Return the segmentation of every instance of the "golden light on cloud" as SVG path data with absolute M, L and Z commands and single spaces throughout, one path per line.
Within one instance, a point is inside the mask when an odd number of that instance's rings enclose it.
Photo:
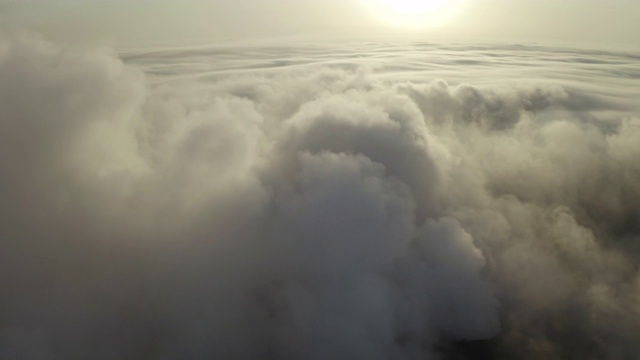
M 463 0 L 366 0 L 366 3 L 373 13 L 381 20 L 388 25 L 399 27 L 415 28 L 436 26 L 448 22 L 456 12 L 461 4 Z

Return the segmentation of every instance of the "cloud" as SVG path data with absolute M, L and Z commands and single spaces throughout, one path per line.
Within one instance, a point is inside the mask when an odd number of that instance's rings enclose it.
M 464 356 L 464 347 L 477 342 L 494 348 L 492 358 L 627 358 L 639 350 L 634 337 L 640 327 L 639 200 L 640 119 L 627 99 L 577 85 L 535 83 L 517 85 L 497 80 L 486 86 L 417 81 L 356 62 L 343 67 L 324 64 L 188 77 L 155 74 L 148 70 L 168 64 L 158 61 L 151 65 L 131 56 L 126 64 L 109 50 L 82 51 L 16 35 L 0 37 L 0 88 L 1 244 L 0 353 L 3 358 L 182 359 L 186 358 L 259 359 L 416 359 Z M 242 56 L 243 47 L 227 56 Z

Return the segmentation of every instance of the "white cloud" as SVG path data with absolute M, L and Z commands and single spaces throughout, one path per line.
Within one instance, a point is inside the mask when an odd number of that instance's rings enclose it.
M 337 358 L 420 359 L 456 349 L 456 341 L 487 340 L 499 335 L 502 352 L 529 353 L 533 357 L 598 354 L 615 360 L 638 351 L 633 335 L 640 325 L 638 275 L 639 158 L 637 113 L 624 98 L 607 98 L 602 92 L 573 84 L 514 85 L 499 81 L 480 86 L 405 81 L 407 76 L 363 71 L 323 65 L 185 79 L 146 75 L 107 51 L 78 51 L 27 37 L 0 37 L 0 155 L 2 199 L 0 272 L 0 355 L 9 358 L 179 359 L 213 357 L 226 359 L 297 358 L 316 359 Z

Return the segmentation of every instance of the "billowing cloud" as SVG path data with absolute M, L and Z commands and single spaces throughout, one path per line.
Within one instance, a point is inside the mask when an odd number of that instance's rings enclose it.
M 2 358 L 49 359 L 270 359 L 407 359 L 466 358 L 469 347 L 482 348 L 484 358 L 544 358 L 627 359 L 640 351 L 634 337 L 640 329 L 639 219 L 640 213 L 640 120 L 636 106 L 624 95 L 625 78 L 609 74 L 610 87 L 590 88 L 567 67 L 566 82 L 480 80 L 493 70 L 476 58 L 472 69 L 452 73 L 461 63 L 436 64 L 449 49 L 429 49 L 433 61 L 418 71 L 411 50 L 402 65 L 393 69 L 382 61 L 375 67 L 357 60 L 326 64 L 317 48 L 313 56 L 274 61 L 268 49 L 169 49 L 119 56 L 106 50 L 80 51 L 21 36 L 0 37 L 0 91 L 1 241 L 0 354 Z M 617 57 L 625 74 L 638 70 L 624 61 L 626 54 L 582 54 L 594 59 Z M 255 50 L 256 63 L 238 65 L 231 58 Z M 559 53 L 538 48 L 527 53 L 548 60 Z M 214 71 L 195 62 L 211 55 Z M 431 77 L 437 71 L 450 76 L 451 84 Z

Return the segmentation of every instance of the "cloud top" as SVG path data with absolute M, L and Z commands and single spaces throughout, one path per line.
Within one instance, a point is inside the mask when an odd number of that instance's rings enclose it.
M 596 88 L 583 81 L 593 62 L 579 60 L 540 71 L 564 73 L 555 81 L 504 81 L 511 68 L 491 70 L 478 54 L 506 49 L 474 49 L 477 63 L 461 68 L 466 52 L 458 57 L 422 44 L 393 55 L 404 59 L 396 69 L 383 60 L 375 67 L 363 60 L 319 61 L 323 57 L 337 58 L 332 52 L 274 63 L 274 50 L 259 48 L 243 71 L 231 68 L 234 58 L 246 58 L 247 48 L 175 50 L 119 55 L 104 50 L 79 51 L 28 37 L 0 37 L 0 165 L 3 169 L 0 237 L 1 241 L 0 354 L 7 358 L 182 359 L 186 358 L 259 359 L 416 359 L 463 356 L 465 343 L 484 342 L 495 349 L 493 358 L 627 358 L 639 350 L 634 337 L 640 327 L 639 229 L 635 221 L 640 214 L 640 117 L 628 94 L 630 74 L 636 71 L 628 54 L 582 53 L 583 58 L 619 62 L 613 67 L 591 69 L 608 82 Z M 529 56 L 559 58 L 559 50 L 524 50 Z M 413 67 L 416 54 L 433 56 L 420 71 Z M 429 80 L 438 70 L 451 81 Z M 484 76 L 495 71 L 506 71 L 490 79 Z

